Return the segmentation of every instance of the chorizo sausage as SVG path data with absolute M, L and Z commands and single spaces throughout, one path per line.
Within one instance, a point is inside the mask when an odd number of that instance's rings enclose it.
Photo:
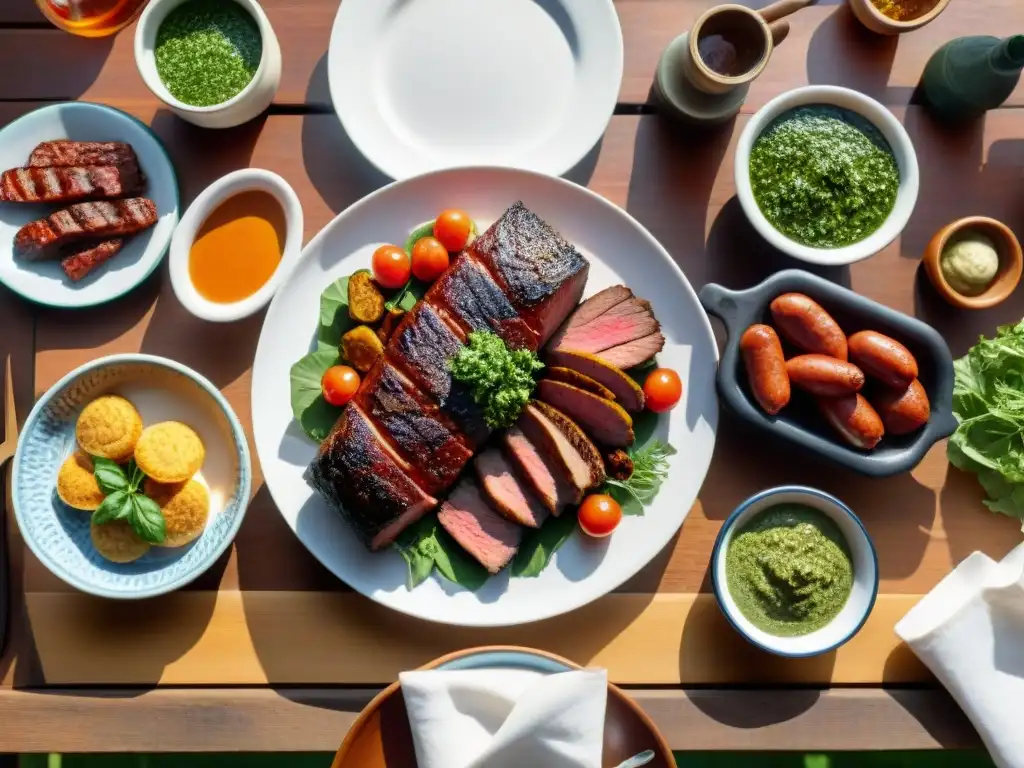
M 874 448 L 884 436 L 884 426 L 880 417 L 873 407 L 863 395 L 857 393 L 838 398 L 818 398 L 818 404 L 826 418 L 836 431 L 852 446 L 866 450 Z
M 848 340 L 850 358 L 862 368 L 865 373 L 877 379 L 888 386 L 905 390 L 919 374 L 917 361 L 907 348 L 896 340 L 875 331 L 864 330 L 854 334 Z
M 850 394 L 860 391 L 865 382 L 865 375 L 855 364 L 820 354 L 807 354 L 794 357 L 786 362 L 786 368 L 791 384 L 815 395 L 826 397 L 836 397 Z
M 739 346 L 747 372 L 751 390 L 763 410 L 771 415 L 775 415 L 789 402 L 791 394 L 790 384 L 780 340 L 774 329 L 767 325 L 756 324 L 749 327 L 740 338 Z
M 788 293 L 780 296 L 771 302 L 770 311 L 779 330 L 786 339 L 805 352 L 827 355 L 844 361 L 848 359 L 847 339 L 837 322 L 816 302 L 808 296 L 797 293 Z
M 928 422 L 930 415 L 930 405 L 926 390 L 916 378 L 905 390 L 889 389 L 880 392 L 874 399 L 874 404 L 888 433 L 895 435 L 904 435 L 915 431 Z

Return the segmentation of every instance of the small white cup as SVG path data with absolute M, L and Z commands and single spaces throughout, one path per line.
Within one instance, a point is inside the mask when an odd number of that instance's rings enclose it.
M 182 218 L 173 235 L 170 247 L 169 264 L 171 283 L 177 298 L 188 311 L 201 319 L 212 322 L 233 322 L 249 316 L 266 306 L 301 255 L 304 222 L 302 208 L 296 193 L 282 177 L 269 171 L 260 169 L 243 169 L 226 175 L 209 186 L 195 199 Z M 248 191 L 263 191 L 273 196 L 282 207 L 285 218 L 285 240 L 281 261 L 267 282 L 251 296 L 236 302 L 228 303 L 213 302 L 200 295 L 190 278 L 189 263 L 191 249 L 198 232 L 211 213 L 231 196 Z
M 230 99 L 220 104 L 204 107 L 191 106 L 180 101 L 171 94 L 159 76 L 156 66 L 155 49 L 158 30 L 169 13 L 187 0 L 152 0 L 142 14 L 137 25 L 134 43 L 136 65 L 147 87 L 176 114 L 184 120 L 205 128 L 229 128 L 246 122 L 256 117 L 269 107 L 280 84 L 282 60 L 279 42 L 261 6 L 254 0 L 233 0 L 254 19 L 259 29 L 262 42 L 261 61 L 253 78 L 243 90 Z

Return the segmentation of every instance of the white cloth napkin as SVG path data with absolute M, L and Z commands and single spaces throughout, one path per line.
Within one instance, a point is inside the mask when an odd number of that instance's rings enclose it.
M 563 768 L 601 768 L 607 689 L 607 670 L 581 670 L 547 675 L 527 670 L 497 669 L 454 671 L 417 671 L 400 673 L 400 681 L 412 731 L 419 768 L 541 768 L 548 765 Z
M 971 554 L 896 625 L 896 632 L 946 687 L 977 729 L 997 766 L 1001 768 L 1024 768 L 1024 602 L 1024 547 L 1022 543 L 999 564 L 978 551 Z

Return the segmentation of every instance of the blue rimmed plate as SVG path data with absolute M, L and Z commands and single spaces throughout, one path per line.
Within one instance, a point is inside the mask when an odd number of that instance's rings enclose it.
M 39 399 L 25 423 L 14 460 L 12 482 L 15 517 L 25 541 L 39 560 L 60 579 L 85 592 L 109 598 L 140 599 L 167 593 L 190 582 L 210 567 L 232 542 L 242 522 L 251 491 L 251 462 L 244 431 L 229 404 L 209 381 L 196 372 L 167 358 L 127 353 L 94 360 L 69 373 Z M 69 508 L 56 496 L 55 483 L 59 466 L 76 449 L 75 424 L 81 409 L 97 396 L 116 392 L 134 403 L 146 426 L 164 420 L 179 420 L 192 426 L 205 444 L 206 457 L 197 479 L 208 487 L 212 504 L 207 528 L 197 540 L 182 548 L 155 547 L 134 563 L 118 564 L 105 560 L 93 547 L 90 534 L 90 513 Z
M 9 203 L 0 203 L 0 282 L 27 299 L 41 304 L 63 308 L 77 308 L 102 304 L 126 294 L 148 277 L 159 264 L 167 250 L 180 213 L 178 183 L 173 165 L 161 142 L 145 124 L 124 112 L 104 105 L 73 102 L 45 106 L 25 115 L 0 130 L 0 170 L 25 166 L 33 149 L 42 141 L 65 139 L 96 142 L 119 141 L 132 144 L 148 182 L 142 195 L 154 201 L 159 219 L 155 226 L 129 239 L 120 253 L 80 281 L 70 282 L 56 259 L 29 261 L 15 258 L 13 248 L 14 235 L 25 224 L 48 215 L 64 206 Z

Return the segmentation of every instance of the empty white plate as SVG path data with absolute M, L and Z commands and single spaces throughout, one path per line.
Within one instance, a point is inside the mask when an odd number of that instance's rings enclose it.
M 380 170 L 397 180 L 443 168 L 488 164 L 562 175 L 583 159 L 600 138 L 613 114 L 623 74 L 622 32 L 612 0 L 344 0 L 338 11 L 329 45 L 328 72 L 334 107 L 353 143 Z
M 15 235 L 24 224 L 45 217 L 66 206 L 59 204 L 0 203 L 0 282 L 29 300 L 42 304 L 64 308 L 89 307 L 118 298 L 134 288 L 153 272 L 166 252 L 179 217 L 179 194 L 174 168 L 162 144 L 146 125 L 124 112 L 103 105 L 80 102 L 54 104 L 35 110 L 10 123 L 0 131 L 0 170 L 25 166 L 33 149 L 41 142 L 62 139 L 102 142 L 118 141 L 132 144 L 148 183 L 142 195 L 154 201 L 159 219 L 156 225 L 128 239 L 121 252 L 76 283 L 68 279 L 56 258 L 34 261 L 14 257 L 13 243 Z

